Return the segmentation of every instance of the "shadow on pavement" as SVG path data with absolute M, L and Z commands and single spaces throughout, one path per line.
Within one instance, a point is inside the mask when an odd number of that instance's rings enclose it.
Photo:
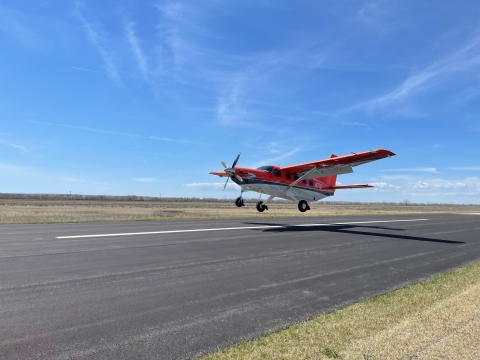
M 392 228 L 376 226 L 354 225 L 341 224 L 323 225 L 301 226 L 285 224 L 252 222 L 247 222 L 244 224 L 255 225 L 278 226 L 284 226 L 280 228 L 252 229 L 252 230 L 265 232 L 269 233 L 274 232 L 310 232 L 314 231 L 319 232 L 345 233 L 346 234 L 371 236 L 382 237 L 401 240 L 409 240 L 440 243 L 451 244 L 463 244 L 466 242 L 460 241 L 426 238 L 424 237 L 395 234 L 391 234 L 382 232 L 377 232 L 353 230 L 354 229 L 374 229 L 396 231 L 405 231 L 405 229 Z

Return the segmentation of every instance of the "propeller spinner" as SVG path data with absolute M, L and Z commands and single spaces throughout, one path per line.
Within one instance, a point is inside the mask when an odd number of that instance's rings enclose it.
M 225 169 L 224 171 L 228 174 L 230 175 L 227 179 L 225 183 L 224 187 L 224 191 L 230 178 L 230 176 L 234 176 L 240 181 L 244 180 L 236 174 L 235 171 L 235 167 L 240 157 L 241 153 L 239 152 L 232 165 L 230 168 L 227 165 L 224 161 L 221 161 L 221 163 L 224 167 Z

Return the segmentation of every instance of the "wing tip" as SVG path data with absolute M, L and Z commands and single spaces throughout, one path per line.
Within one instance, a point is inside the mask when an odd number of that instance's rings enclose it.
M 380 148 L 379 148 L 375 150 L 375 152 L 380 153 L 382 153 L 386 155 L 387 156 L 392 157 L 390 156 L 395 156 L 396 154 L 389 150 L 384 149 Z

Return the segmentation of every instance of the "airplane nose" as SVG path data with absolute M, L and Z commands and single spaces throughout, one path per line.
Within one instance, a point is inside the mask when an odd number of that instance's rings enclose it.
M 235 175 L 235 169 L 233 168 L 225 168 L 224 170 L 227 174 L 231 175 Z

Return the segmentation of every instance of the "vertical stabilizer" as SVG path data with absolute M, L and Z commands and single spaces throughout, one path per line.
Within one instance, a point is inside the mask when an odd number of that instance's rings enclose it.
M 326 185 L 330 187 L 334 187 L 336 184 L 337 175 L 334 175 L 330 176 L 319 178 L 319 180 L 326 184 Z M 333 153 L 330 157 L 330 158 L 334 158 L 338 156 L 334 154 Z

